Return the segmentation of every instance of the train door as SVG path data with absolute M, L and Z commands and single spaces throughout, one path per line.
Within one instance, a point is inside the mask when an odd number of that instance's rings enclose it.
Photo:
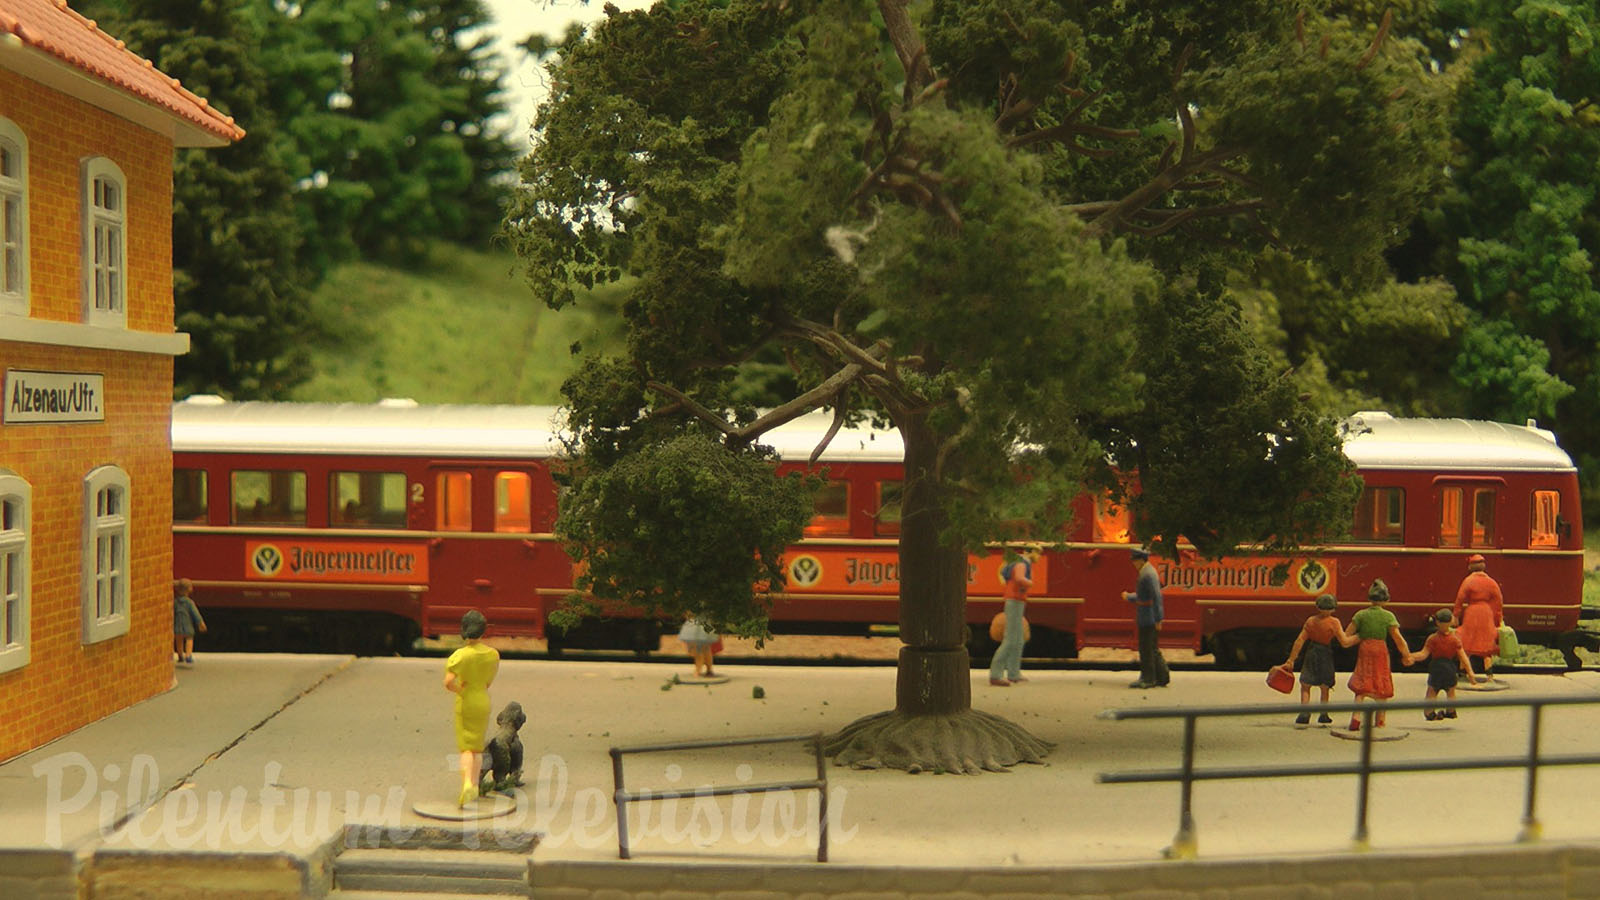
M 542 608 L 532 571 L 539 549 L 532 539 L 534 486 L 549 479 L 535 465 L 465 466 L 442 464 L 431 467 L 424 483 L 423 515 L 429 517 L 431 586 L 427 614 L 427 631 L 445 635 L 456 631 L 461 616 L 469 609 L 479 609 L 489 620 L 494 633 L 505 636 L 532 636 L 542 632 Z

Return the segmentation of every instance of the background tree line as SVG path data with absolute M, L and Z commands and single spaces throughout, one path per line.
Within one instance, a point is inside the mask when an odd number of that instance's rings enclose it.
M 309 314 L 311 292 L 334 264 L 357 259 L 407 266 L 439 241 L 483 246 L 499 227 L 515 147 L 496 117 L 506 109 L 501 94 L 505 65 L 491 50 L 482 0 L 75 0 L 73 6 L 242 125 L 248 136 L 229 148 L 178 151 L 174 175 L 174 288 L 178 329 L 192 334 L 192 352 L 176 360 L 175 393 L 213 392 L 241 399 L 282 399 L 309 375 L 309 345 L 319 326 Z
M 178 327 L 194 336 L 193 352 L 177 361 L 178 394 L 207 391 L 245 398 L 282 398 L 308 374 L 308 294 L 334 263 L 358 257 L 403 264 L 437 239 L 482 244 L 502 216 L 503 180 L 522 137 L 495 130 L 501 70 L 478 27 L 488 19 L 480 0 L 376 3 L 354 0 L 74 0 L 74 6 L 239 121 L 250 135 L 234 148 L 180 152 L 177 164 L 174 246 Z M 1600 289 L 1594 262 L 1600 235 L 1596 193 L 1600 175 L 1600 52 L 1594 47 L 1600 18 L 1593 0 L 1335 0 L 1328 10 L 1375 22 L 1388 10 L 1393 33 L 1424 42 L 1437 65 L 1458 73 L 1444 174 L 1414 219 L 1398 225 L 1382 279 L 1357 288 L 1349 271 L 1270 250 L 1218 276 L 1250 335 L 1322 409 L 1335 415 L 1373 406 L 1408 414 L 1477 416 L 1512 421 L 1538 417 L 1581 462 L 1589 507 L 1600 509 Z M 768 355 L 746 368 L 743 396 L 775 403 L 794 383 L 781 356 Z M 535 39 L 529 49 L 557 50 L 560 44 Z M 1181 19 L 1185 4 L 1164 5 Z M 1138 29 L 1139 8 L 1124 13 Z

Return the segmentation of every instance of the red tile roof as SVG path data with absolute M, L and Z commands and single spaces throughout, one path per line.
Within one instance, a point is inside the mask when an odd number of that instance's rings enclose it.
M 151 62 L 126 49 L 125 44 L 97 28 L 96 23 L 69 8 L 65 0 L 0 0 L 0 41 L 10 40 L 6 35 L 13 35 L 26 47 L 32 48 L 114 87 L 226 142 L 243 138 L 245 132 L 228 117 L 211 108 L 206 100 L 183 88 L 179 81 L 157 70 Z

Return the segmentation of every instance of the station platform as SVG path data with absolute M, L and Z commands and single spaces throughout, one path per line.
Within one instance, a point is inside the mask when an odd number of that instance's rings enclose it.
M 1040 671 L 1011 688 L 990 687 L 985 671 L 973 670 L 973 707 L 1007 717 L 1055 745 L 1047 764 L 973 776 L 828 768 L 828 862 L 818 862 L 815 790 L 630 805 L 631 860 L 619 860 L 610 747 L 831 731 L 894 704 L 894 668 L 719 665 L 720 684 L 693 684 L 687 664 L 506 660 L 490 693 L 495 710 L 514 699 L 524 708 L 525 785 L 511 814 L 464 824 L 417 814 L 415 805 L 454 799 L 457 762 L 440 659 L 201 653 L 193 668 L 178 669 L 173 690 L 0 765 L 0 897 L 375 897 L 463 890 L 427 852 L 501 853 L 527 880 L 483 884 L 483 893 L 530 890 L 534 896 L 556 898 L 879 896 L 1312 897 L 1600 897 L 1600 766 L 1553 767 L 1540 773 L 1537 812 L 1543 836 L 1520 844 L 1526 772 L 1491 770 L 1373 776 L 1369 849 L 1353 846 L 1357 793 L 1355 776 L 1205 782 L 1193 790 L 1198 859 L 1163 859 L 1178 827 L 1179 786 L 1098 784 L 1096 773 L 1174 767 L 1180 761 L 1180 721 L 1108 721 L 1104 709 L 1283 702 L 1282 714 L 1199 723 L 1198 766 L 1354 761 L 1362 745 L 1292 723 L 1298 698 L 1269 691 L 1261 673 L 1178 672 L 1167 689 L 1132 690 L 1132 672 Z M 628 789 L 750 785 L 815 777 L 814 757 L 798 743 L 626 756 Z M 1525 710 L 1485 709 L 1442 722 L 1424 721 L 1421 712 L 1391 712 L 1387 730 L 1404 738 L 1373 745 L 1378 760 L 1472 758 L 1525 752 L 1529 717 Z M 1547 708 L 1540 737 L 1545 754 L 1592 752 L 1600 707 Z M 1600 672 L 1507 676 L 1500 697 L 1600 695 Z M 405 884 L 369 857 L 394 848 L 412 851 L 410 866 L 436 872 Z M 1396 700 L 1422 699 L 1425 675 L 1400 673 Z M 457 870 L 497 868 L 462 855 Z M 358 878 L 360 860 L 380 874 Z

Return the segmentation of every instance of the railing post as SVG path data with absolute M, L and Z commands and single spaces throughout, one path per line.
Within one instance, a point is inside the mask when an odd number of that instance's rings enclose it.
M 631 859 L 628 844 L 625 807 L 626 801 L 624 787 L 622 752 L 620 748 L 614 747 L 610 749 L 614 780 L 614 803 L 616 808 L 617 828 L 619 847 L 619 859 Z
M 1357 820 L 1354 840 L 1355 848 L 1359 850 L 1370 850 L 1370 845 L 1367 821 L 1368 815 L 1373 728 L 1376 701 L 1370 707 L 1361 712 L 1362 720 L 1360 767 L 1358 778 Z
M 1540 735 L 1542 715 L 1542 704 L 1534 703 L 1530 707 L 1531 715 L 1527 763 L 1527 781 L 1524 816 L 1522 822 L 1522 829 L 1517 838 L 1518 842 L 1531 842 L 1539 840 L 1542 835 L 1542 826 L 1537 819 L 1535 812 L 1539 758 Z
M 820 732 L 813 738 L 812 743 L 816 756 L 817 778 L 819 785 L 819 831 L 818 862 L 828 862 L 828 794 L 825 762 L 822 744 L 823 740 Z
M 1171 845 L 1164 852 L 1165 857 L 1175 859 L 1195 859 L 1198 851 L 1196 830 L 1192 812 L 1192 795 L 1195 745 L 1196 717 L 1192 715 L 1185 715 L 1184 723 L 1180 815 L 1179 829 Z

